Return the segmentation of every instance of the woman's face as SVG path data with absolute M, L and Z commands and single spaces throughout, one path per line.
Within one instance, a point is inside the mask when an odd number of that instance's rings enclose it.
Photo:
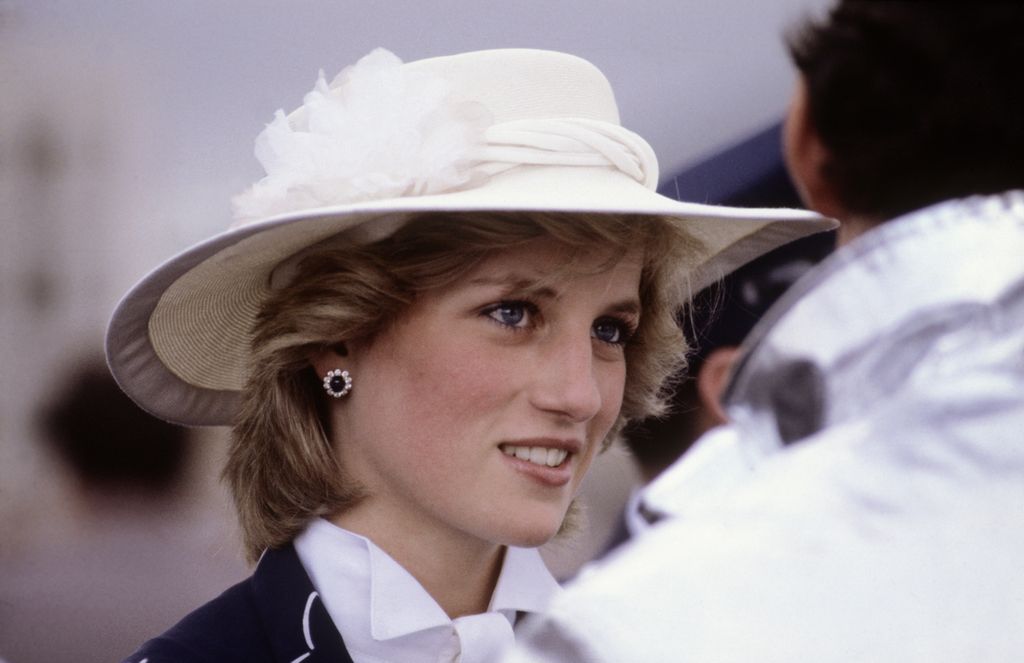
M 569 258 L 568 250 L 549 239 L 495 254 L 454 285 L 422 294 L 394 325 L 367 344 L 349 344 L 349 355 L 335 360 L 351 372 L 355 386 L 348 397 L 332 403 L 332 423 L 341 464 L 370 494 L 355 508 L 360 522 L 398 529 L 407 536 L 423 530 L 501 544 L 530 546 L 542 544 L 556 533 L 590 463 L 620 411 L 626 374 L 624 347 L 639 321 L 640 258 L 632 254 L 605 271 L 591 275 L 605 257 L 583 258 L 579 276 L 572 275 L 549 284 L 541 282 Z

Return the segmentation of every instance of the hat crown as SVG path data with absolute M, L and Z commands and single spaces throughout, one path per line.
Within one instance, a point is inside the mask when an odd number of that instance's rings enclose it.
M 417 60 L 404 65 L 407 69 L 428 72 L 449 82 L 459 100 L 476 102 L 487 108 L 496 123 L 517 120 L 574 117 L 619 124 L 619 113 L 612 89 L 606 77 L 590 62 L 573 55 L 553 51 L 526 49 L 495 49 Z
M 612 88 L 602 73 L 586 60 L 559 52 L 525 49 L 500 49 L 427 59 L 406 63 L 385 49 L 376 49 L 340 73 L 328 84 L 322 73 L 302 105 L 287 116 L 280 110 L 257 138 L 255 152 L 267 175 L 233 200 L 235 228 L 282 214 L 365 201 L 425 196 L 479 187 L 495 176 L 520 167 L 562 166 L 612 168 L 654 190 L 657 184 L 657 159 L 647 142 L 621 126 Z

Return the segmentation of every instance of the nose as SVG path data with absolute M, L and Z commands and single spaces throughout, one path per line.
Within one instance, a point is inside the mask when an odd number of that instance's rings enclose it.
M 535 407 L 574 422 L 585 422 L 594 417 L 602 408 L 602 398 L 593 349 L 593 342 L 588 334 L 565 335 L 546 344 L 536 372 L 532 399 Z

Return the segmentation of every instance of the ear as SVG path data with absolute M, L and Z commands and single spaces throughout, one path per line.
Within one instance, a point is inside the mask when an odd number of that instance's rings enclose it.
M 712 351 L 704 361 L 696 377 L 698 395 L 703 409 L 716 425 L 726 423 L 727 417 L 720 401 L 728 381 L 732 368 L 739 356 L 739 349 L 734 346 L 725 346 Z
M 314 369 L 318 376 L 323 377 L 330 371 L 338 368 L 344 369 L 347 362 L 348 351 L 345 343 L 341 342 L 323 348 L 310 356 L 309 360 L 311 365 Z
M 806 81 L 801 74 L 798 80 L 791 100 L 783 131 L 784 156 L 786 165 L 801 198 L 807 207 L 829 217 L 843 219 L 846 214 L 835 189 L 824 174 L 831 155 L 818 134 L 810 113 Z

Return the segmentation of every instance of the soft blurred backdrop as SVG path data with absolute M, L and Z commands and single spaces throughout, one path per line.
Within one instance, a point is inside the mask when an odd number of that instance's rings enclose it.
M 252 153 L 252 140 L 277 108 L 294 108 L 323 68 L 329 77 L 378 45 L 406 60 L 497 46 L 549 48 L 578 54 L 602 68 L 616 91 L 623 123 L 647 139 L 660 157 L 663 193 L 720 203 L 779 173 L 777 128 L 794 81 L 781 36 L 795 21 L 826 6 L 826 0 L 573 0 L 569 1 L 369 0 L 358 2 L 314 0 L 0 0 L 0 442 L 0 659 L 8 662 L 115 660 L 127 650 L 102 651 L 165 628 L 184 606 L 197 604 L 243 574 L 226 496 L 216 481 L 224 431 L 204 432 L 183 458 L 182 484 L 158 500 L 122 488 L 97 498 L 44 441 L 45 406 L 64 397 L 79 368 L 100 357 L 104 323 L 120 295 L 158 261 L 228 226 L 229 198 L 262 175 Z M 591 529 L 581 537 L 552 546 L 547 556 L 559 575 L 568 575 L 599 549 L 637 476 L 622 451 L 611 450 L 586 483 Z M 162 601 L 161 588 L 132 582 L 143 576 L 158 577 L 180 597 Z M 99 617 L 110 610 L 103 632 L 69 623 Z M 21 608 L 46 595 L 46 609 Z M 42 643 L 66 632 L 71 644 Z M 155 609 L 125 608 L 132 598 Z

